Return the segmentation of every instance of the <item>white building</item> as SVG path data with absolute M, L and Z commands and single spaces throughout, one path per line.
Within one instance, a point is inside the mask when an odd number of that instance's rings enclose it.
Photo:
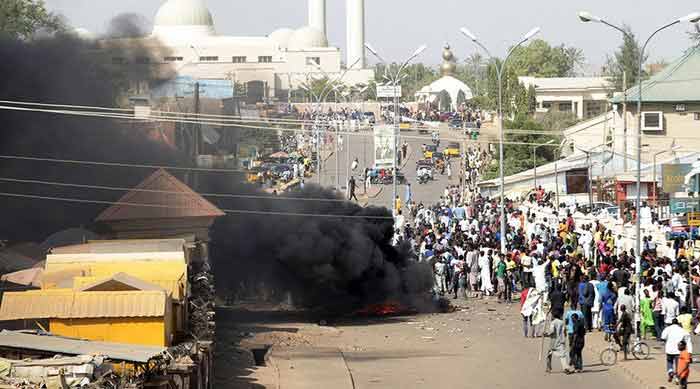
M 441 66 L 441 78 L 426 86 L 419 90 L 415 95 L 419 103 L 425 103 L 433 105 L 442 111 L 456 111 L 461 104 L 472 99 L 473 95 L 471 90 L 465 83 L 454 77 L 457 66 L 455 62 L 455 57 L 448 44 L 444 49 L 442 54 L 443 62 Z
M 613 87 L 609 80 L 603 77 L 577 77 L 553 78 L 519 77 L 519 81 L 527 88 L 534 86 L 536 92 L 537 112 L 572 112 L 580 119 L 588 119 L 599 115 L 605 112 L 607 107 L 609 94 Z
M 326 35 L 326 0 L 309 0 L 309 25 L 295 29 L 281 28 L 264 37 L 221 36 L 217 34 L 213 17 L 203 0 L 167 0 L 157 12 L 151 36 L 137 39 L 107 40 L 100 42 L 103 48 L 118 47 L 143 47 L 152 48 L 146 53 L 135 52 L 131 57 L 116 56 L 110 59 L 117 65 L 170 65 L 179 76 L 187 76 L 197 79 L 226 79 L 246 85 L 249 94 L 258 95 L 260 101 L 266 98 L 286 99 L 289 91 L 314 78 L 337 78 L 343 70 L 341 50 L 329 45 Z M 365 67 L 364 36 L 364 0 L 347 0 L 348 10 L 348 64 L 355 64 L 342 81 L 348 84 L 367 84 L 374 76 L 374 71 Z

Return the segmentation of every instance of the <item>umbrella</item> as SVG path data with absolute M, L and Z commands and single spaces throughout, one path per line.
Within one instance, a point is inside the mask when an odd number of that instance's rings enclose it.
M 286 152 L 280 151 L 275 153 L 269 156 L 272 158 L 288 158 L 289 156 Z

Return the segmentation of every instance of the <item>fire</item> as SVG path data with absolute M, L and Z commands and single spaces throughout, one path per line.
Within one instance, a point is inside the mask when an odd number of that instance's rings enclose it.
M 355 312 L 356 315 L 361 316 L 389 316 L 401 314 L 410 312 L 410 309 L 396 302 L 384 302 L 386 303 L 371 304 L 366 306 L 366 307 Z

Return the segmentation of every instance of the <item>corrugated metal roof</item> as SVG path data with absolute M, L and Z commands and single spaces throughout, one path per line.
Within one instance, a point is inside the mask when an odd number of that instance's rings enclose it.
M 125 344 L 108 342 L 79 340 L 75 339 L 53 336 L 39 335 L 16 331 L 11 331 L 3 330 L 0 334 L 0 347 L 16 349 L 24 349 L 48 352 L 69 355 L 103 355 L 114 361 L 121 361 L 142 363 L 146 363 L 164 353 L 167 348 L 161 347 Z
M 179 180 L 162 169 L 159 169 L 141 183 L 133 190 L 125 194 L 118 202 L 123 204 L 116 204 L 108 208 L 97 217 L 96 221 L 104 222 L 126 220 L 189 218 L 204 217 L 209 218 L 223 216 L 223 212 Z M 129 205 L 123 203 L 146 205 L 145 206 Z M 165 192 L 177 192 L 175 193 L 163 193 Z
M 526 86 L 526 88 L 532 85 L 539 91 L 544 90 L 573 90 L 600 89 L 605 90 L 610 89 L 613 87 L 609 79 L 605 77 L 534 77 L 522 76 L 517 79 Z
M 90 241 L 86 243 L 55 248 L 50 252 L 53 254 L 85 254 L 90 253 L 94 254 L 117 253 L 135 253 L 158 252 L 176 252 L 183 251 L 186 243 L 185 239 L 135 239 L 133 240 L 116 240 Z
M 700 101 L 700 45 L 685 51 L 684 55 L 642 84 L 642 102 L 665 102 L 669 103 L 680 102 L 693 102 Z M 627 102 L 637 102 L 639 98 L 639 93 L 638 86 L 630 88 L 627 92 Z M 620 103 L 623 99 L 623 95 L 618 95 L 611 100 L 615 103 Z
M 0 307 L 0 320 L 40 319 L 91 318 L 143 317 L 161 317 L 165 315 L 168 298 L 165 291 L 97 292 L 78 292 L 62 290 L 42 290 L 38 291 L 18 292 L 8 292 L 3 295 Z

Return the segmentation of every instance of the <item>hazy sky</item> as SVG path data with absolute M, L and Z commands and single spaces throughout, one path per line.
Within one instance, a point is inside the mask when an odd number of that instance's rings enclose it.
M 386 59 L 399 61 L 407 57 L 421 44 L 427 44 L 430 48 L 421 56 L 420 61 L 434 64 L 440 62 L 440 51 L 446 42 L 450 43 L 458 58 L 464 58 L 476 51 L 476 47 L 459 33 L 459 28 L 464 25 L 478 35 L 494 55 L 502 55 L 509 45 L 535 26 L 543 28 L 540 37 L 554 44 L 564 43 L 582 48 L 590 65 L 604 64 L 606 54 L 611 53 L 621 42 L 621 34 L 601 24 L 579 23 L 576 14 L 584 3 L 587 10 L 615 24 L 629 23 L 637 35 L 646 38 L 655 28 L 693 11 L 700 11 L 700 3 L 696 0 L 671 0 L 663 2 L 652 2 L 648 0 L 594 0 L 576 1 L 530 0 L 489 0 L 483 1 L 461 0 L 366 0 L 366 38 Z M 218 34 L 257 36 L 266 35 L 278 27 L 298 27 L 306 24 L 307 0 L 207 0 Z M 86 28 L 95 33 L 104 32 L 109 20 L 120 13 L 131 12 L 139 13 L 152 20 L 162 0 L 46 0 L 47 5 L 54 11 L 65 15 L 74 26 Z M 690 43 L 687 33 L 693 26 L 686 24 L 670 28 L 656 37 L 650 47 L 650 60 L 676 58 Z M 328 27 L 330 44 L 345 50 L 345 0 L 328 0 Z

